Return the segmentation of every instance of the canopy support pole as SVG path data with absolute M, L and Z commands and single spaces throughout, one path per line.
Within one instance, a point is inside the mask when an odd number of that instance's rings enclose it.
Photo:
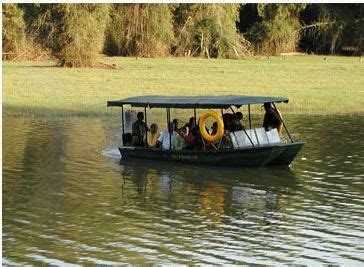
M 170 118 L 170 108 L 168 108 L 166 109 L 167 113 L 167 130 L 169 134 L 170 147 L 169 148 L 171 151 L 172 147 L 172 138 L 171 134 L 169 130 Z
M 197 126 L 197 122 L 196 113 L 196 108 L 194 108 L 194 114 L 195 126 Z
M 148 130 L 147 117 L 147 112 L 146 107 L 144 107 L 145 119 L 146 128 L 145 131 L 146 136 L 145 147 L 148 148 L 148 132 L 147 128 Z
M 248 104 L 248 113 L 249 125 L 250 130 L 251 128 L 251 113 L 250 104 Z
M 124 136 L 124 112 L 123 105 L 121 105 L 122 117 L 122 133 Z
M 294 142 L 284 122 L 282 118 L 277 110 L 276 106 L 274 102 L 272 102 L 274 108 L 279 118 L 283 125 L 286 132 L 288 136 L 291 141 L 292 144 Z
M 124 127 L 124 112 L 123 105 L 121 105 L 122 120 L 122 141 L 123 147 L 125 145 L 124 142 L 124 130 L 125 132 Z

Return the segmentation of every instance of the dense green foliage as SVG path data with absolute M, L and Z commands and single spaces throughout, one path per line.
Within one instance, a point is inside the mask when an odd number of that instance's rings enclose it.
M 37 42 L 42 44 L 46 48 L 50 49 L 53 56 L 59 60 L 60 65 L 65 66 L 77 67 L 84 66 L 91 66 L 94 64 L 96 55 L 101 51 L 104 41 L 104 34 L 108 16 L 108 5 L 96 4 L 35 4 L 33 5 L 25 5 L 26 14 L 25 16 L 28 26 L 29 33 Z
M 256 22 L 249 28 L 246 34 L 248 40 L 254 44 L 256 52 L 267 54 L 277 54 L 283 52 L 290 52 L 295 50 L 299 37 L 299 33 L 298 31 L 300 27 L 299 16 L 299 12 L 305 8 L 305 4 L 257 4 L 258 17 Z
M 223 58 L 240 58 L 251 53 L 269 55 L 298 51 L 328 54 L 343 53 L 354 55 L 361 55 L 363 39 L 364 17 L 364 4 L 258 4 L 3 4 L 3 44 L 4 50 L 3 58 L 7 59 L 10 54 L 15 56 L 20 53 L 20 47 L 24 40 L 29 43 L 47 48 L 62 66 L 94 66 L 96 54 L 102 51 L 108 55 L 117 55 L 142 57 L 189 56 Z
M 25 25 L 23 17 L 23 11 L 15 4 L 2 4 L 3 13 L 3 17 L 2 42 L 3 50 L 2 59 L 11 59 L 17 56 L 21 48 L 23 41 L 24 35 Z
M 238 20 L 238 13 L 239 5 L 233 4 L 179 4 L 174 11 L 174 17 L 176 38 L 176 42 L 174 54 L 179 56 L 184 55 L 207 57 L 238 58 L 247 53 L 247 44 L 243 36 L 238 33 L 236 27 L 236 23 Z
M 160 56 L 165 56 L 169 55 L 171 46 L 174 40 L 172 19 L 171 6 L 166 4 L 113 4 L 110 14 L 111 19 L 108 25 L 105 43 L 105 52 L 110 55 L 137 56 L 149 57 Z
M 323 4 L 319 5 L 311 4 L 301 13 L 302 23 L 303 25 L 301 29 L 301 46 L 303 49 L 317 53 L 329 53 L 333 54 L 352 50 L 356 51 L 355 55 L 361 52 L 360 46 L 363 38 L 362 33 L 364 29 L 364 4 Z

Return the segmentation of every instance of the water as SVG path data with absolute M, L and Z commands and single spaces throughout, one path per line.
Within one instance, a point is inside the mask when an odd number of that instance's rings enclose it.
M 306 141 L 306 145 L 289 168 L 281 167 L 254 169 L 240 169 L 211 167 L 138 160 L 119 163 L 119 156 L 116 148 L 120 140 L 119 117 L 44 119 L 11 116 L 3 117 L 3 263 L 12 264 L 144 264 L 148 263 L 183 264 L 325 264 L 362 265 L 364 261 L 364 148 L 362 127 L 364 115 L 332 117 L 309 117 L 285 116 L 294 138 Z

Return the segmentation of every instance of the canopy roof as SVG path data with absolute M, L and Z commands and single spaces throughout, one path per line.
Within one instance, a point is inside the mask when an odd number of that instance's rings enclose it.
M 230 96 L 163 96 L 152 95 L 146 96 L 131 97 L 120 100 L 112 101 L 107 101 L 107 106 L 117 106 L 130 105 L 134 107 L 164 108 L 222 108 L 226 109 L 232 106 L 239 107 L 243 105 L 254 104 L 262 104 L 268 102 L 273 102 L 277 103 L 282 102 L 288 103 L 288 98 L 280 97 L 247 96 L 236 96 L 238 95 Z

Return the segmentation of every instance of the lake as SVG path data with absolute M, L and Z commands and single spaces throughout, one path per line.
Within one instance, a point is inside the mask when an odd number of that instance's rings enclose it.
M 5 114 L 3 120 L 3 264 L 53 264 L 57 265 L 92 264 L 145 264 L 149 263 L 172 264 L 297 264 L 313 265 L 322 264 L 362 265 L 364 260 L 364 130 L 364 115 L 320 116 L 284 116 L 294 139 L 307 142 L 290 167 L 277 167 L 253 169 L 222 168 L 141 160 L 120 162 L 117 146 L 120 142 L 120 118 L 114 114 L 103 117 L 74 117 L 46 118 Z

